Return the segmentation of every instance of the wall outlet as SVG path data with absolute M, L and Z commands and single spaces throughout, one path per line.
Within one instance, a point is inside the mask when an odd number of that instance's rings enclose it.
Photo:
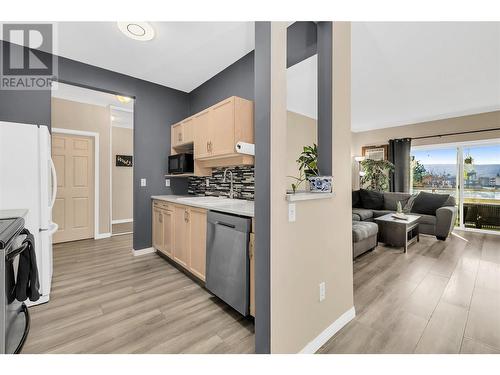
M 325 300 L 326 298 L 326 286 L 325 282 L 321 282 L 319 285 L 319 301 L 321 302 Z
M 291 222 L 295 222 L 296 220 L 296 204 L 294 203 L 289 203 L 288 206 L 288 221 Z
M 143 187 L 147 186 L 146 181 L 146 179 L 145 178 L 141 178 L 140 182 L 140 186 Z
M 206 178 L 205 181 L 205 186 L 208 187 L 209 187 L 210 183 L 210 182 L 209 178 Z
M 170 179 L 165 179 L 165 185 L 166 187 L 170 187 Z

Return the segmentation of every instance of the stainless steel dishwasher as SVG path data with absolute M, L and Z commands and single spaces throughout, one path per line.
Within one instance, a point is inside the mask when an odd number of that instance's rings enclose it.
M 251 225 L 251 219 L 217 212 L 209 211 L 207 217 L 207 246 L 206 269 L 206 288 L 243 315 L 248 315 L 249 311 L 249 261 L 248 250 Z

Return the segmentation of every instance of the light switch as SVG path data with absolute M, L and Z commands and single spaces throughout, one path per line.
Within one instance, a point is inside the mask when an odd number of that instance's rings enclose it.
M 205 180 L 205 186 L 208 187 L 210 186 L 210 180 L 211 179 L 207 178 Z
M 145 178 L 141 178 L 140 183 L 141 187 L 143 187 L 147 186 L 146 181 L 146 179 Z
M 170 179 L 165 179 L 165 185 L 166 187 L 170 187 Z
M 291 222 L 295 222 L 296 220 L 296 204 L 294 203 L 289 203 L 288 206 L 288 221 Z
M 319 285 L 319 301 L 321 302 L 325 300 L 326 298 L 326 286 L 325 282 L 321 282 Z

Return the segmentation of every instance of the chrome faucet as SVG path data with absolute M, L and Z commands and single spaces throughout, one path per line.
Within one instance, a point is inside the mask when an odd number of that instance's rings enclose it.
M 227 167 L 224 171 L 223 179 L 223 183 L 226 183 L 226 176 L 228 171 L 230 175 L 230 187 L 229 198 L 232 199 L 234 198 L 233 181 L 233 172 L 228 168 Z

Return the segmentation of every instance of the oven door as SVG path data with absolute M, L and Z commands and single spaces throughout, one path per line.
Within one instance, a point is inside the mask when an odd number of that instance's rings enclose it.
M 20 254 L 27 249 L 27 244 L 22 242 L 26 236 L 19 236 L 19 240 L 13 241 L 15 243 L 6 251 L 4 260 L 5 270 L 5 291 L 6 295 L 5 318 L 5 354 L 20 353 L 28 334 L 30 322 L 29 314 L 26 305 L 15 298 L 15 290 L 18 271 Z

